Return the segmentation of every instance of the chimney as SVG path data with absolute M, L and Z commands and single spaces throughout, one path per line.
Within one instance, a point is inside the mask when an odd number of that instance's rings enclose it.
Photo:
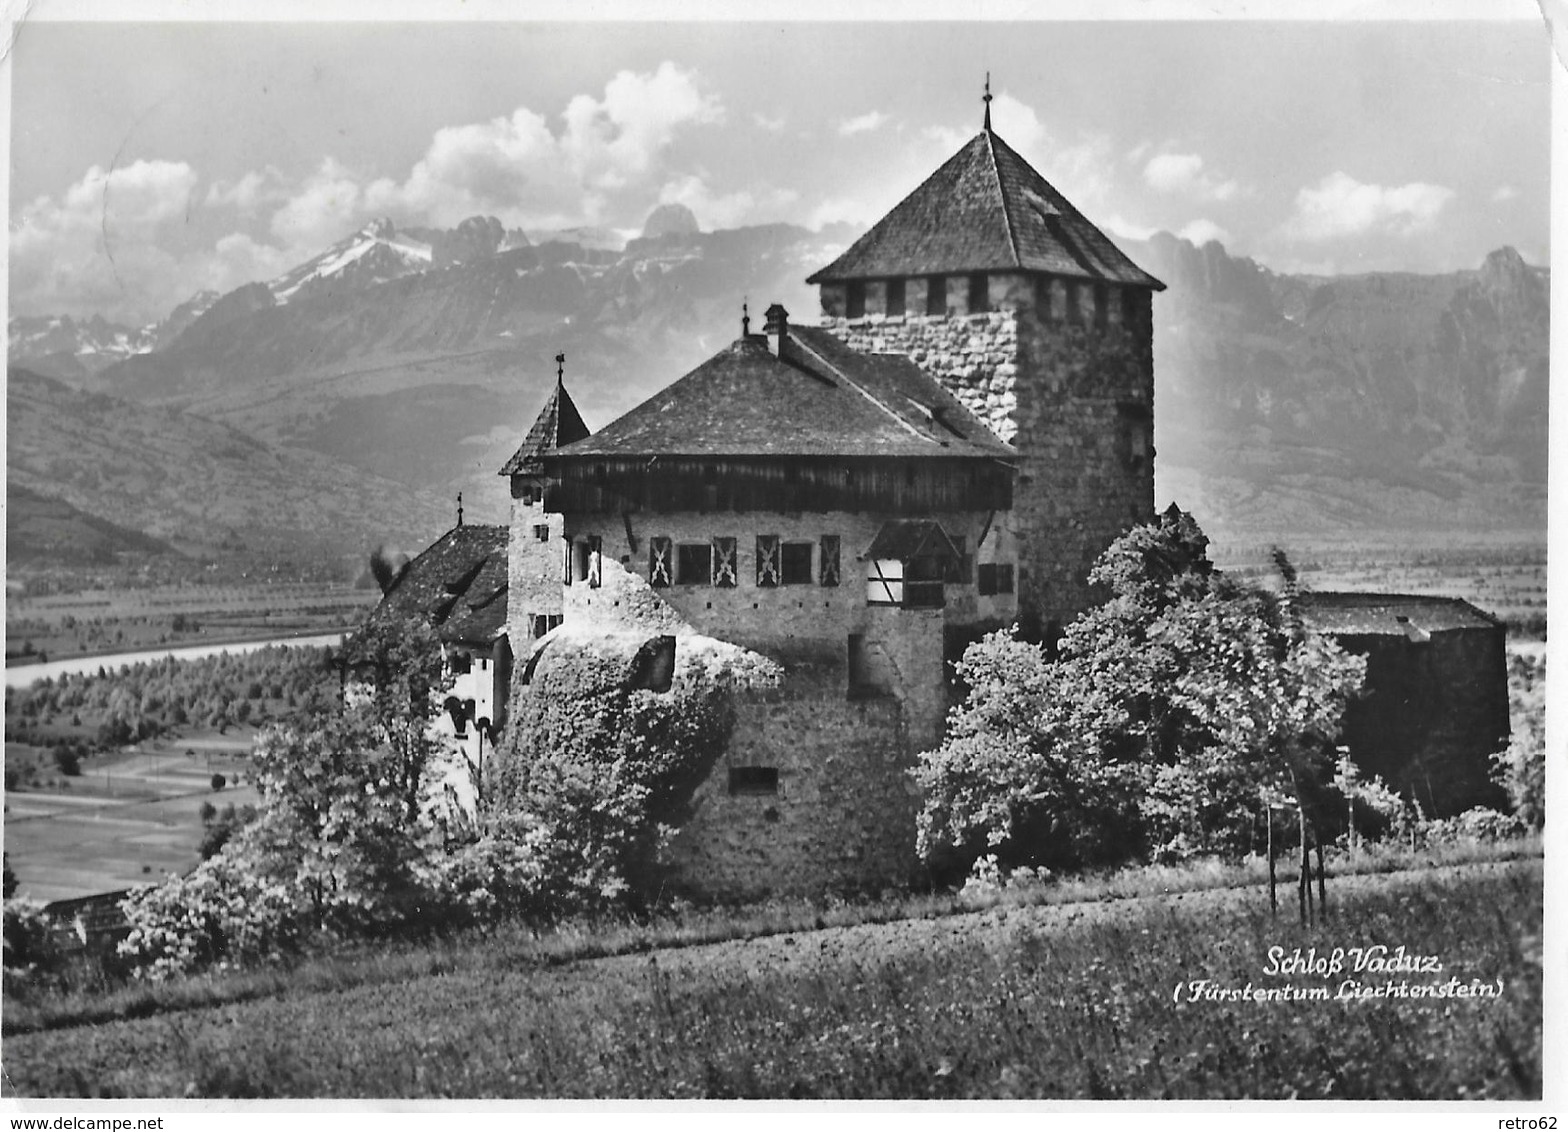
M 776 357 L 780 357 L 782 353 L 783 343 L 788 337 L 788 313 L 781 304 L 773 303 L 765 313 L 765 331 L 770 352 Z

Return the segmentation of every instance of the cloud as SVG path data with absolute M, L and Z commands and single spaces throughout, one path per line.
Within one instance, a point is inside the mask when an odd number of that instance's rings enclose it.
M 205 199 L 206 206 L 212 208 L 231 208 L 246 216 L 253 215 L 263 208 L 277 205 L 288 198 L 289 192 L 284 175 L 275 167 L 269 166 L 262 170 L 247 172 L 236 181 L 216 181 L 209 186 Z
M 760 129 L 771 132 L 779 132 L 786 126 L 786 117 L 782 113 L 771 117 L 755 111 L 752 116 L 752 123 Z
M 716 193 L 701 174 L 680 176 L 664 185 L 659 194 L 659 203 L 679 203 L 690 209 L 704 230 L 732 228 L 757 215 L 775 214 L 798 198 L 794 190 L 777 189 L 757 190 L 744 189 L 729 193 Z
M 651 206 L 664 177 L 667 153 L 679 134 L 692 126 L 720 121 L 724 113 L 717 99 L 702 90 L 695 75 L 666 60 L 654 73 L 620 72 L 607 83 L 602 98 L 575 95 L 561 116 L 562 129 L 553 131 L 544 116 L 520 106 L 510 117 L 438 130 L 426 152 L 402 182 L 384 178 L 366 187 L 365 204 L 371 211 L 414 216 L 433 224 L 450 225 L 476 213 L 493 213 L 512 225 L 548 227 L 603 223 L 618 204 L 625 211 L 642 211 Z M 641 197 L 636 207 L 625 198 Z
M 1199 154 L 1169 153 L 1155 155 L 1145 165 L 1143 173 L 1146 183 L 1159 192 L 1182 195 L 1204 201 L 1225 201 L 1237 196 L 1241 188 L 1236 180 L 1219 177 L 1205 170 L 1203 158 Z
M 57 198 L 39 197 L 22 208 L 9 234 L 10 287 L 14 309 L 21 312 L 103 313 L 110 318 L 138 320 L 151 311 L 164 312 L 191 293 L 176 280 L 183 267 L 180 257 L 159 247 L 159 240 L 183 221 L 193 201 L 199 175 L 188 163 L 157 160 L 140 160 L 108 171 L 95 165 Z
M 877 130 L 889 121 L 889 115 L 881 111 L 873 110 L 861 115 L 840 121 L 837 127 L 837 132 L 842 136 L 850 136 L 861 133 Z
M 1227 230 L 1207 218 L 1199 218 L 1190 222 L 1178 230 L 1176 235 L 1187 240 L 1200 247 L 1211 241 L 1227 243 L 1232 239 Z
M 1520 194 L 1518 189 L 1510 185 L 1501 185 L 1491 194 L 1490 199 L 1492 203 L 1505 203 L 1518 198 Z
M 1323 178 L 1317 185 L 1301 189 L 1297 194 L 1294 212 L 1282 228 L 1285 236 L 1310 243 L 1377 232 L 1407 238 L 1432 229 L 1445 205 L 1455 194 L 1451 188 L 1417 181 L 1394 187 L 1362 183 L 1340 170 Z

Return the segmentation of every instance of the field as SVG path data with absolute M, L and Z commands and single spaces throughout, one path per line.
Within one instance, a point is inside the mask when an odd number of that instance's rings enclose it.
M 68 593 L 8 593 L 6 605 L 6 654 L 8 663 L 86 656 L 154 647 L 228 642 L 310 635 L 358 626 L 380 598 L 379 591 L 340 584 L 279 582 L 273 584 L 164 586 L 136 589 L 92 589 Z
M 1545 638 L 1546 628 L 1546 554 L 1544 541 L 1455 541 L 1443 546 L 1426 542 L 1384 543 L 1348 539 L 1338 542 L 1315 536 L 1311 547 L 1295 547 L 1288 538 L 1268 539 L 1250 535 L 1210 548 L 1217 566 L 1241 576 L 1267 581 L 1276 576 L 1269 555 L 1272 544 L 1284 547 L 1305 586 L 1320 591 L 1373 591 L 1463 598 L 1507 623 L 1511 637 Z
M 45 901 L 115 890 L 155 881 L 166 873 L 184 873 L 197 863 L 203 827 L 198 813 L 203 801 L 218 806 L 255 804 L 256 792 L 248 782 L 248 756 L 253 736 L 251 730 L 237 727 L 222 734 L 198 731 L 177 739 L 148 741 L 132 748 L 87 759 L 80 777 L 66 777 L 55 772 L 47 751 L 14 742 L 5 745 L 8 769 L 34 763 L 33 786 L 5 795 L 5 851 L 20 881 L 19 894 Z M 212 788 L 213 774 L 225 775 L 225 789 Z
M 1523 1099 L 1540 1096 L 1542 864 L 1534 859 L 1333 880 L 1330 924 L 1304 929 L 1289 915 L 1273 920 L 1257 887 L 1073 904 L 1001 907 L 967 915 L 806 931 L 757 939 L 549 965 L 502 935 L 475 939 L 406 981 L 327 990 L 284 987 L 267 997 L 123 1021 L 7 1036 L 7 1091 L 16 1095 L 448 1097 L 1341 1098 Z M 1441 969 L 1419 973 L 1270 974 L 1269 955 L 1378 946 L 1433 958 Z M 1440 997 L 1344 997 L 1391 984 L 1427 988 Z M 1249 986 L 1307 995 L 1282 1001 L 1226 1000 Z

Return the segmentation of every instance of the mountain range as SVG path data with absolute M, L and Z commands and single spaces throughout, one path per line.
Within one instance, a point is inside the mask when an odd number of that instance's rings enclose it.
M 739 334 L 742 299 L 759 312 L 775 300 L 805 320 L 818 308 L 804 277 L 840 253 L 857 232 L 844 225 L 817 232 L 782 224 L 704 233 L 681 206 L 662 206 L 637 239 L 604 232 L 527 235 L 480 216 L 447 230 L 403 228 L 379 219 L 277 279 L 193 299 L 150 328 L 116 327 L 100 319 L 16 318 L 10 321 L 10 482 L 173 545 L 223 550 L 231 534 L 270 553 L 302 536 L 325 552 L 357 557 L 381 535 L 421 545 L 450 525 L 451 495 L 461 490 L 474 520 L 504 521 L 507 492 L 495 473 L 524 434 L 555 379 L 554 355 L 565 352 L 567 380 L 591 427 L 602 425 L 687 371 Z M 1169 287 L 1155 298 L 1156 436 L 1159 495 L 1194 509 L 1211 533 L 1495 530 L 1545 532 L 1548 274 L 1505 247 L 1474 269 L 1442 275 L 1292 276 L 1164 233 L 1122 247 Z M 210 485 L 191 502 L 155 488 L 186 473 Z M 225 477 L 222 452 L 246 452 L 255 474 Z M 175 474 L 168 467 L 187 451 L 206 455 Z

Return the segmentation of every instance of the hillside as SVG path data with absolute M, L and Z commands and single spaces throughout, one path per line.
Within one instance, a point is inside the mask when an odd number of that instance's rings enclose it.
M 226 425 L 75 389 L 24 370 L 12 369 L 8 378 L 8 556 L 13 562 L 44 557 L 58 565 L 50 546 L 91 556 L 125 550 L 154 554 L 167 547 L 192 555 L 254 555 L 259 561 L 320 556 L 359 558 L 386 538 L 417 546 L 452 523 L 452 503 L 426 492 L 413 491 L 312 452 L 269 445 Z
M 819 233 L 784 225 L 704 233 L 685 217 L 655 214 L 645 235 L 616 250 L 606 233 L 580 243 L 535 241 L 478 216 L 451 230 L 408 229 L 378 220 L 280 278 L 188 304 L 163 323 L 156 348 L 102 364 L 103 348 L 88 343 L 72 354 L 63 326 L 25 340 L 52 351 L 39 362 L 84 389 L 229 425 L 277 450 L 303 451 L 402 486 L 366 500 L 365 524 L 396 525 L 407 489 L 463 492 L 475 521 L 504 522 L 507 495 L 495 474 L 533 419 L 554 378 L 553 355 L 564 350 L 568 382 L 591 427 L 601 426 L 691 368 L 738 334 L 742 298 L 757 312 L 779 300 L 802 322 L 816 318 L 816 295 L 802 281 L 855 235 L 847 227 Z M 1155 298 L 1157 495 L 1192 508 L 1219 538 L 1268 539 L 1272 534 L 1545 530 L 1547 273 L 1502 248 L 1475 270 L 1439 275 L 1292 276 L 1163 233 L 1124 248 L 1170 288 Z M 70 449 L 50 453 L 68 480 L 92 477 Z M 225 497 L 210 494 L 209 524 L 224 527 Z M 225 523 L 238 529 L 242 506 Z

